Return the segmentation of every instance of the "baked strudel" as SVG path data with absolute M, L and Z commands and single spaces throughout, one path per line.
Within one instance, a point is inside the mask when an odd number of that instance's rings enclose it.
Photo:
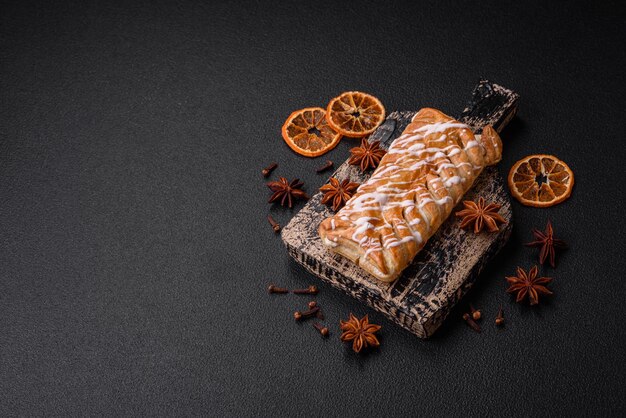
M 333 251 L 346 257 L 382 281 L 390 282 L 396 279 L 451 213 L 453 209 L 484 168 L 500 161 L 502 153 L 502 143 L 496 131 L 490 126 L 485 127 L 481 135 L 474 135 L 469 126 L 454 119 L 435 109 L 424 108 L 417 113 L 401 136 L 394 140 L 387 153 L 369 179 L 359 187 L 356 193 L 340 211 L 320 224 L 319 233 L 323 243 Z

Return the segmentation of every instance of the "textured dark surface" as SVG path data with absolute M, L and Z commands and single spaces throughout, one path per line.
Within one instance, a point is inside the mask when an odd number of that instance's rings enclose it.
M 322 220 L 333 215 L 331 209 L 321 203 L 322 193 L 318 191 L 282 230 L 282 238 L 291 256 L 315 275 L 387 316 L 392 321 L 420 337 L 425 338 L 431 336 L 441 324 L 452 308 L 471 287 L 484 267 L 505 245 L 512 232 L 511 202 L 503 180 L 495 167 L 488 167 L 476 180 L 472 188 L 463 199 L 476 200 L 478 196 L 500 205 L 500 213 L 507 223 L 496 234 L 477 234 L 458 228 L 458 220 L 452 215 L 429 240 L 427 244 L 416 256 L 399 278 L 390 283 L 381 282 L 350 260 L 332 253 L 322 243 L 317 230 Z M 497 127 L 500 132 L 517 112 L 518 95 L 503 87 L 482 79 L 473 90 L 471 98 L 460 119 L 479 133 L 488 124 Z M 380 127 L 368 137 L 368 142 L 379 141 L 384 149 L 388 149 L 392 142 L 401 135 L 414 117 L 415 112 L 392 112 Z M 362 183 L 369 179 L 371 171 L 365 173 L 346 161 L 331 175 L 341 181 L 348 178 L 350 182 Z M 461 203 L 452 213 L 463 208 Z
M 201 414 L 235 416 L 385 415 L 389 416 L 474 415 L 623 415 L 625 410 L 625 235 L 623 227 L 624 137 L 624 8 L 619 2 L 508 2 L 491 0 L 399 2 L 391 6 L 369 2 L 282 2 L 270 7 L 261 2 L 153 2 L 147 6 L 136 2 L 18 2 L 0 5 L 0 415 Z M 326 160 L 296 157 L 282 142 L 278 129 L 292 109 L 323 104 L 343 90 L 358 89 L 374 93 L 391 110 L 431 106 L 452 112 L 465 106 L 467 90 L 481 77 L 492 79 L 521 93 L 520 114 L 502 134 L 506 147 L 500 173 L 529 153 L 550 152 L 565 160 L 577 175 L 572 199 L 545 211 L 513 204 L 515 230 L 508 245 L 488 267 L 466 298 L 484 310 L 483 334 L 476 334 L 461 321 L 462 303 L 431 340 L 421 341 L 344 294 L 314 279 L 287 256 L 282 243 L 265 222 L 268 210 L 283 224 L 298 210 L 269 209 L 260 169 L 274 159 L 281 165 L 274 174 L 302 178 L 311 193 L 328 177 L 313 171 Z M 290 315 L 309 298 L 265 294 L 269 280 L 291 287 L 319 284 L 319 300 L 331 325 L 352 311 L 383 325 L 380 350 L 358 357 L 338 342 L 336 324 L 329 339 L 323 341 L 309 324 L 295 324 Z M 534 263 L 537 251 L 522 247 L 532 226 L 542 227 L 548 217 L 571 248 L 559 257 L 557 269 L 541 269 L 554 278 L 554 297 L 536 308 L 516 304 L 505 293 L 504 276 Z M 353 142 L 346 140 L 327 156 L 336 162 L 344 161 Z M 500 303 L 505 309 L 507 325 L 500 331 L 490 325 Z

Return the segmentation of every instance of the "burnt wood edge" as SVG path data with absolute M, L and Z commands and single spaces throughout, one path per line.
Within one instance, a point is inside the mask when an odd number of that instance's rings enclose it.
M 510 220 L 500 231 L 497 236 L 488 247 L 480 261 L 474 265 L 467 275 L 465 279 L 457 289 L 454 294 L 454 298 L 448 298 L 445 303 L 436 313 L 429 317 L 423 325 L 425 338 L 431 337 L 449 315 L 455 305 L 464 297 L 474 284 L 486 265 L 497 256 L 500 251 L 507 243 L 512 233 L 513 224 Z
M 424 325 L 418 322 L 415 318 L 400 311 L 386 299 L 380 298 L 376 294 L 376 298 L 371 298 L 370 292 L 359 292 L 355 293 L 345 282 L 351 280 L 344 276 L 336 273 L 331 276 L 327 276 L 326 272 L 322 270 L 323 266 L 315 259 L 302 252 L 296 247 L 286 243 L 287 250 L 293 260 L 320 279 L 363 303 L 367 306 L 381 313 L 387 318 L 401 327 L 407 330 L 421 338 L 426 338 L 429 336 Z M 394 312 L 399 314 L 399 316 L 393 316 Z M 328 269 L 332 272 L 334 270 Z
M 307 270 L 328 283 L 383 314 L 388 319 L 406 329 L 420 338 L 428 338 L 435 332 L 447 317 L 456 303 L 468 292 L 488 262 L 495 257 L 508 241 L 512 231 L 511 205 L 509 204 L 504 215 L 507 222 L 496 234 L 492 235 L 493 239 L 484 251 L 483 256 L 463 277 L 448 298 L 439 300 L 445 302 L 430 310 L 431 314 L 424 316 L 415 316 L 414 313 L 405 311 L 402 306 L 394 304 L 392 299 L 386 299 L 377 292 L 373 292 L 367 288 L 357 291 L 350 285 L 354 283 L 350 277 L 345 276 L 334 268 L 326 266 L 317 259 L 311 256 L 297 246 L 292 244 L 290 240 L 285 240 L 285 244 L 291 257 Z M 497 180 L 500 186 L 500 193 L 505 192 L 504 184 Z M 492 177 L 495 173 L 495 168 L 492 173 L 483 173 Z
M 481 79 L 472 92 L 472 97 L 461 114 L 457 119 L 473 127 L 476 132 L 480 133 L 487 120 L 491 124 L 499 134 L 513 118 L 517 114 L 520 96 L 513 91 L 485 79 Z

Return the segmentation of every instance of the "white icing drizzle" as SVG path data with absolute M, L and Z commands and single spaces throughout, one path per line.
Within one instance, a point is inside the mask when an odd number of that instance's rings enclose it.
M 405 132 L 394 141 L 370 179 L 359 187 L 356 193 L 330 221 L 330 229 L 339 235 L 343 230 L 352 232 L 350 238 L 365 250 L 364 257 L 411 242 L 417 244 L 419 250 L 425 241 L 420 230 L 431 235 L 430 220 L 435 216 L 442 222 L 488 162 L 480 158 L 481 165 L 474 164 L 479 161 L 469 154 L 477 152 L 473 148 L 480 147 L 484 159 L 487 155 L 480 137 L 474 137 L 466 124 L 453 121 L 428 123 Z M 434 204 L 437 215 L 432 215 L 430 204 Z M 335 217 L 342 221 L 341 225 L 335 224 Z M 465 142 L 460 140 L 462 132 Z M 430 180 L 426 181 L 427 174 Z

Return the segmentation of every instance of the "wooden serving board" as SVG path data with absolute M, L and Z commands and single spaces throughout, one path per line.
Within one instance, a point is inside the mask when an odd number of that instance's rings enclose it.
M 321 203 L 322 193 L 316 193 L 282 231 L 282 238 L 291 256 L 313 274 L 360 300 L 419 337 L 426 338 L 432 335 L 441 324 L 452 308 L 472 285 L 486 263 L 504 246 L 512 230 L 510 200 L 502 179 L 495 167 L 488 167 L 481 174 L 473 187 L 464 198 L 473 200 L 480 196 L 502 205 L 500 213 L 509 223 L 496 233 L 484 233 L 477 235 L 460 229 L 454 215 L 450 216 L 397 280 L 391 283 L 381 282 L 348 259 L 330 252 L 322 243 L 317 231 L 321 221 L 333 214 L 329 207 Z M 474 132 L 480 132 L 485 125 L 491 124 L 499 133 L 516 113 L 519 96 L 512 91 L 484 80 L 476 86 L 467 108 L 458 116 L 459 120 L 471 126 Z M 369 141 L 380 140 L 384 148 L 388 148 L 392 141 L 400 135 L 416 112 L 392 112 L 379 128 L 370 136 Z M 332 174 L 341 181 L 346 178 L 362 184 L 369 176 L 361 173 L 358 167 L 349 165 L 346 161 Z M 506 153 L 506 138 L 503 146 Z

